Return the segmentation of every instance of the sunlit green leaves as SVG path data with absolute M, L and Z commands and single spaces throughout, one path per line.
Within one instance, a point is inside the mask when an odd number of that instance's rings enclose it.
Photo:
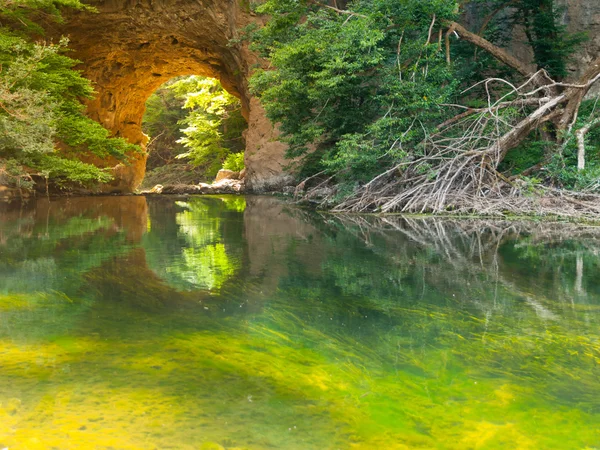
M 271 0 L 262 5 L 260 11 L 272 15 L 270 22 L 254 36 L 254 47 L 270 59 L 270 68 L 256 71 L 251 81 L 252 90 L 258 95 L 272 121 L 279 124 L 286 140 L 290 145 L 290 155 L 302 155 L 309 146 L 325 151 L 323 164 L 327 170 L 355 179 L 366 179 L 380 168 L 406 156 L 406 148 L 422 140 L 427 130 L 431 130 L 444 114 L 440 105 L 449 99 L 456 87 L 451 66 L 447 64 L 438 39 L 441 21 L 453 18 L 456 13 L 456 3 L 444 1 L 414 1 L 364 0 L 350 3 L 346 14 L 308 3 Z
M 241 105 L 239 100 L 224 90 L 218 80 L 211 78 L 196 76 L 191 76 L 177 81 L 169 86 L 170 90 L 174 91 L 176 95 L 184 100 L 183 108 L 189 110 L 188 114 L 178 123 L 183 127 L 180 131 L 184 134 L 177 142 L 184 145 L 188 150 L 175 157 L 189 160 L 196 166 L 201 166 L 205 168 L 205 176 L 212 179 L 222 167 L 229 153 L 241 152 L 244 147 L 242 132 L 247 126 L 245 121 L 241 114 Z
M 216 292 L 227 282 L 231 280 L 241 269 L 243 246 L 234 244 L 226 239 L 224 225 L 228 220 L 224 217 L 238 217 L 246 207 L 245 199 L 240 197 L 224 197 L 205 199 L 198 198 L 176 203 L 177 211 L 174 220 L 174 227 L 166 234 L 164 230 L 152 229 L 144 238 L 144 246 L 147 250 L 149 266 L 171 287 L 182 291 L 205 290 Z M 156 251 L 160 254 L 161 258 L 156 258 Z M 234 236 L 237 241 L 242 236 Z M 172 245 L 175 240 L 179 245 Z

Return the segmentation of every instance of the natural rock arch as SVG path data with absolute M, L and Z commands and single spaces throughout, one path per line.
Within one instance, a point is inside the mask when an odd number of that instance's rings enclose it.
M 69 37 L 75 57 L 81 60 L 83 73 L 93 81 L 97 94 L 87 105 L 89 116 L 101 123 L 113 133 L 145 148 L 147 137 L 142 133 L 141 125 L 147 98 L 163 83 L 174 77 L 194 74 L 217 78 L 228 91 L 241 98 L 244 114 L 248 122 L 246 158 L 247 174 L 247 187 L 256 191 L 279 187 L 289 181 L 289 175 L 283 172 L 285 145 L 277 141 L 277 133 L 266 118 L 264 111 L 257 100 L 249 95 L 247 79 L 251 68 L 258 60 L 243 44 L 232 44 L 239 36 L 240 29 L 258 19 L 250 11 L 246 0 L 104 0 L 93 4 L 98 13 L 73 12 L 62 27 L 49 29 L 49 34 L 55 36 L 65 35 Z M 115 181 L 104 190 L 127 192 L 134 190 L 143 179 L 147 154 L 135 155 L 130 165 L 117 165 L 117 161 L 90 159 L 99 166 L 115 166 Z
M 246 184 L 249 189 L 257 191 L 280 187 L 289 181 L 290 175 L 285 172 L 285 145 L 277 141 L 277 133 L 272 127 L 258 101 L 249 94 L 247 80 L 252 67 L 258 61 L 245 45 L 235 44 L 241 29 L 247 25 L 262 20 L 250 13 L 249 0 L 93 0 L 98 13 L 72 12 L 65 25 L 48 24 L 48 34 L 56 38 L 64 34 L 70 38 L 75 57 L 81 59 L 83 72 L 94 82 L 98 96 L 88 104 L 88 114 L 116 134 L 144 147 L 147 139 L 142 133 L 141 124 L 147 97 L 163 83 L 176 76 L 194 74 L 219 78 L 225 88 L 241 98 L 248 125 L 246 160 L 247 173 Z M 588 31 L 589 39 L 575 57 L 569 69 L 575 74 L 581 72 L 600 50 L 600 3 L 596 0 L 557 0 L 557 4 L 565 6 L 564 20 L 571 32 Z M 131 166 L 116 165 L 116 161 L 93 161 L 99 165 L 115 167 L 116 181 L 105 188 L 109 191 L 130 191 L 139 185 L 144 175 L 146 155 L 140 155 Z M 527 50 L 516 40 L 509 45 L 511 53 L 528 58 Z M 467 13 L 465 21 L 472 20 Z

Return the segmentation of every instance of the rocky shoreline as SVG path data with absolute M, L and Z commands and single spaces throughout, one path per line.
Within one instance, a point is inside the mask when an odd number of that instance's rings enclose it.
M 227 170 L 221 170 L 213 183 L 183 184 L 157 184 L 152 189 L 139 191 L 134 193 L 101 193 L 83 189 L 72 189 L 68 191 L 57 191 L 53 189 L 51 192 L 44 192 L 37 190 L 29 190 L 21 189 L 5 186 L 0 186 L 0 201 L 7 201 L 9 202 L 22 199 L 28 199 L 38 197 L 93 196 L 120 195 L 177 195 L 200 194 L 242 194 L 246 192 L 244 178 L 245 172 L 235 172 Z
M 241 194 L 245 192 L 244 182 L 239 180 L 222 180 L 224 181 L 212 184 L 201 183 L 197 185 L 188 185 L 184 184 L 170 185 L 157 185 L 150 190 L 142 191 L 138 194 L 143 195 L 171 195 L 194 194 Z
M 168 195 L 197 194 L 240 194 L 245 192 L 245 169 L 240 172 L 235 172 L 230 170 L 222 169 L 218 173 L 213 183 L 183 184 L 165 185 L 157 184 L 152 189 L 139 192 L 142 195 Z

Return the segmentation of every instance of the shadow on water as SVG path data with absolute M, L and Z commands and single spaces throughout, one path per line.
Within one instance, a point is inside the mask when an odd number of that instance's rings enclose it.
M 600 229 L 578 225 L 321 215 L 294 208 L 270 197 L 209 196 L 180 198 L 115 197 L 45 200 L 25 205 L 0 206 L 0 448 L 244 448 L 248 449 L 439 448 L 592 448 L 600 446 L 600 372 L 598 256 Z

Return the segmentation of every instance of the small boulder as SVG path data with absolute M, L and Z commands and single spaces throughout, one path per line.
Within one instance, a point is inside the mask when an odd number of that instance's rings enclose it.
M 244 182 L 239 180 L 231 179 L 226 179 L 216 182 L 212 185 L 212 193 L 219 194 L 225 194 L 238 193 L 243 192 L 244 188 Z
M 235 179 L 239 179 L 240 175 L 240 173 L 225 169 L 221 169 L 217 174 L 216 178 L 215 179 L 215 183 L 217 183 L 220 181 L 228 179 L 232 180 Z

